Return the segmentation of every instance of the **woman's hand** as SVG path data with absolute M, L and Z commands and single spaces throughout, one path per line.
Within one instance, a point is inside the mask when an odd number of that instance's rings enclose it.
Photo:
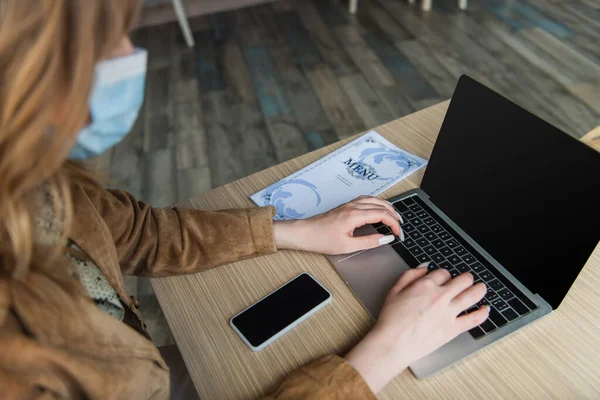
M 469 314 L 457 317 L 459 313 L 469 308 L 483 298 L 487 290 L 483 283 L 473 284 L 473 276 L 465 272 L 452 280 L 448 270 L 440 269 L 427 273 L 427 264 L 423 264 L 417 268 L 406 271 L 388 294 L 377 324 L 373 329 L 345 358 L 360 373 L 374 393 L 378 393 L 393 378 L 415 361 L 429 354 L 462 333 L 484 322 L 489 316 L 489 305 Z
M 381 234 L 376 234 L 360 237 L 353 237 L 354 230 L 365 225 L 380 222 L 389 226 L 395 235 L 403 238 L 400 226 L 400 216 L 391 204 L 378 198 L 367 196 L 362 196 L 348 203 L 342 205 L 330 211 L 305 220 L 287 221 L 275 221 L 274 225 L 275 239 L 278 248 L 283 248 L 317 252 L 327 254 L 345 254 L 360 250 L 368 249 L 389 243 L 395 239 L 392 235 L 385 236 Z

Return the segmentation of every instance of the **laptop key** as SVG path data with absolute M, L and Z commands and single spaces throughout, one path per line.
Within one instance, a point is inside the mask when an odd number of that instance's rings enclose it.
M 509 321 L 511 321 L 517 319 L 519 315 L 513 310 L 509 308 L 506 309 L 506 310 L 502 312 L 502 315 Z
M 405 223 L 401 225 L 401 229 L 406 233 L 409 233 L 415 230 L 416 229 L 412 224 L 408 223 Z
M 470 271 L 469 267 L 464 263 L 460 263 L 455 267 L 461 272 L 466 272 Z
M 403 213 L 409 211 L 408 207 L 401 201 L 398 201 L 392 204 L 394 207 L 398 212 Z
M 456 240 L 452 239 L 446 241 L 446 244 L 452 248 L 459 246 L 458 242 Z
M 431 226 L 431 230 L 436 233 L 441 232 L 443 230 L 441 226 L 436 224 L 436 225 Z
M 418 228 L 419 226 L 423 225 L 423 222 L 419 219 L 415 217 L 416 218 L 411 219 L 410 221 L 414 226 Z
M 416 243 L 413 239 L 409 238 L 405 238 L 404 242 L 403 243 L 406 248 L 408 248 L 412 247 L 416 245 Z
M 456 265 L 460 263 L 461 261 L 461 259 L 457 256 L 453 254 L 448 257 L 447 258 L 449 262 L 453 265 Z
M 484 270 L 482 264 L 478 262 L 473 263 L 475 264 L 470 265 L 471 269 L 476 272 L 479 272 Z
M 459 271 L 453 268 L 452 267 L 449 271 L 452 278 L 453 278 L 457 277 L 460 273 Z
M 448 269 L 452 268 L 451 264 L 447 261 L 446 261 L 439 263 L 440 268 L 447 269 Z
M 527 313 L 529 311 L 527 307 L 518 299 L 514 298 L 510 300 L 509 299 L 508 303 L 519 315 L 523 315 Z
M 491 302 L 491 305 L 499 311 L 501 312 L 508 308 L 508 304 L 505 303 L 502 299 L 498 298 L 497 299 Z
M 476 327 L 469 330 L 469 332 L 474 339 L 477 339 L 485 335 L 485 332 L 480 327 Z
M 429 240 L 431 241 L 436 239 L 437 237 L 433 232 L 429 231 L 429 232 L 425 234 L 425 237 Z
M 410 247 L 409 251 L 412 255 L 417 256 L 424 253 L 422 249 L 420 247 L 416 246 L 411 248 Z
M 438 231 L 438 236 L 443 240 L 448 240 L 450 237 L 449 233 L 445 231 L 440 231 L 439 233 Z
M 463 256 L 462 257 L 463 261 L 467 263 L 467 264 L 471 264 L 475 262 L 476 260 L 471 254 L 467 254 Z
M 440 253 L 436 253 L 432 255 L 431 256 L 432 260 L 433 260 L 438 263 L 440 263 L 444 261 L 445 259 Z
M 419 263 L 423 263 L 431 260 L 429 256 L 428 255 L 423 253 L 423 254 L 418 255 L 416 258 L 419 262 Z
M 424 219 L 422 218 L 426 218 L 430 215 L 426 214 L 428 213 L 424 211 L 420 211 L 416 213 L 417 217 L 421 218 Z
M 445 256 L 448 257 L 455 253 L 448 247 L 443 247 L 439 249 L 440 253 L 441 253 Z
M 502 283 L 499 280 L 495 279 L 488 283 L 488 284 L 490 287 L 496 291 L 497 291 L 504 287 Z M 481 277 L 481 274 L 480 275 Z
M 487 320 L 482 323 L 479 327 L 485 331 L 487 333 L 488 333 L 496 329 L 496 327 L 489 318 Z
M 428 225 L 432 225 L 435 224 L 436 221 L 433 218 L 429 217 L 424 219 L 423 218 L 423 222 Z
M 432 245 L 439 249 L 440 248 L 444 247 L 444 242 L 440 239 L 439 238 L 432 241 Z
M 497 327 L 500 327 L 504 325 L 508 322 L 496 309 L 492 308 L 491 308 L 490 312 L 489 319 L 491 319 Z
M 439 269 L 439 267 L 433 260 L 428 266 L 428 271 L 433 271 L 437 269 Z
M 380 227 L 384 226 L 384 224 L 380 222 L 378 222 L 371 225 L 376 229 L 380 228 Z
M 414 212 L 418 212 L 422 210 L 422 208 L 417 204 L 412 204 L 414 205 L 410 205 L 409 208 L 411 210 Z
M 424 238 L 419 238 L 421 239 L 417 239 L 416 242 L 419 246 L 424 247 L 429 245 L 429 241 Z
M 488 287 L 487 290 L 485 297 L 488 301 L 492 301 L 499 297 L 497 293 L 492 290 L 492 288 Z
M 423 233 L 421 234 L 425 234 L 429 232 L 430 232 L 430 230 L 427 226 L 423 224 L 424 225 L 422 225 L 418 228 L 419 232 Z
M 422 234 L 419 232 L 415 230 L 411 232 L 410 231 L 409 236 L 415 240 L 416 240 L 422 237 Z
M 509 290 L 506 288 L 504 288 L 500 290 L 499 289 L 498 294 L 502 299 L 507 300 L 513 297 L 514 297 L 513 293 Z
M 485 281 L 489 281 L 495 278 L 489 271 L 485 270 L 480 272 L 479 271 L 479 276 Z
M 416 201 L 412 198 L 415 196 L 411 196 L 409 197 L 408 197 L 404 199 L 402 199 L 402 202 L 407 205 L 414 204 L 415 202 Z
M 434 246 L 428 245 L 430 246 L 425 247 L 424 250 L 428 255 L 432 255 L 436 253 L 437 251 Z
M 467 254 L 467 250 L 464 247 L 460 246 L 453 249 L 455 253 L 459 255 L 460 256 L 466 255 Z
M 404 216 L 405 220 L 411 220 L 415 218 L 416 218 L 416 216 L 413 212 L 409 211 L 407 211 L 403 213 L 403 218 Z

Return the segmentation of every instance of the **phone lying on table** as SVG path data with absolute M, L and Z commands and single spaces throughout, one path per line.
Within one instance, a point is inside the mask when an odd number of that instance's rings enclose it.
M 318 282 L 309 273 L 303 273 L 230 319 L 230 325 L 245 343 L 254 351 L 260 351 L 332 301 L 332 294 Z

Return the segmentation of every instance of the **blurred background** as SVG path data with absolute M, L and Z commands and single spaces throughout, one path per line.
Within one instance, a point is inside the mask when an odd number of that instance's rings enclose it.
M 600 0 L 469 0 L 466 10 L 459 10 L 458 1 L 434 0 L 410 4 L 403 0 L 358 0 L 356 14 L 350 14 L 347 0 L 146 0 L 139 27 L 132 34 L 133 43 L 150 51 L 145 103 L 134 129 L 123 142 L 94 162 L 110 179 L 109 187 L 122 188 L 156 207 L 168 206 L 187 198 L 450 98 L 459 75 L 468 74 L 578 139 L 600 124 Z M 147 278 L 126 278 L 127 291 L 137 296 L 151 336 L 158 346 L 175 343 Z

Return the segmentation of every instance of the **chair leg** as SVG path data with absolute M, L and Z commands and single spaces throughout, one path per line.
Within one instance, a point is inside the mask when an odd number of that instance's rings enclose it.
M 458 0 L 458 6 L 460 10 L 466 10 L 467 8 L 468 0 Z
M 358 2 L 358 0 L 349 0 L 349 13 L 352 14 L 356 14 L 357 10 Z
M 172 0 L 175 12 L 181 29 L 185 40 L 188 47 L 194 47 L 195 43 L 189 23 L 182 4 L 180 0 Z
M 422 0 L 421 7 L 423 11 L 430 11 L 432 7 L 432 0 Z

